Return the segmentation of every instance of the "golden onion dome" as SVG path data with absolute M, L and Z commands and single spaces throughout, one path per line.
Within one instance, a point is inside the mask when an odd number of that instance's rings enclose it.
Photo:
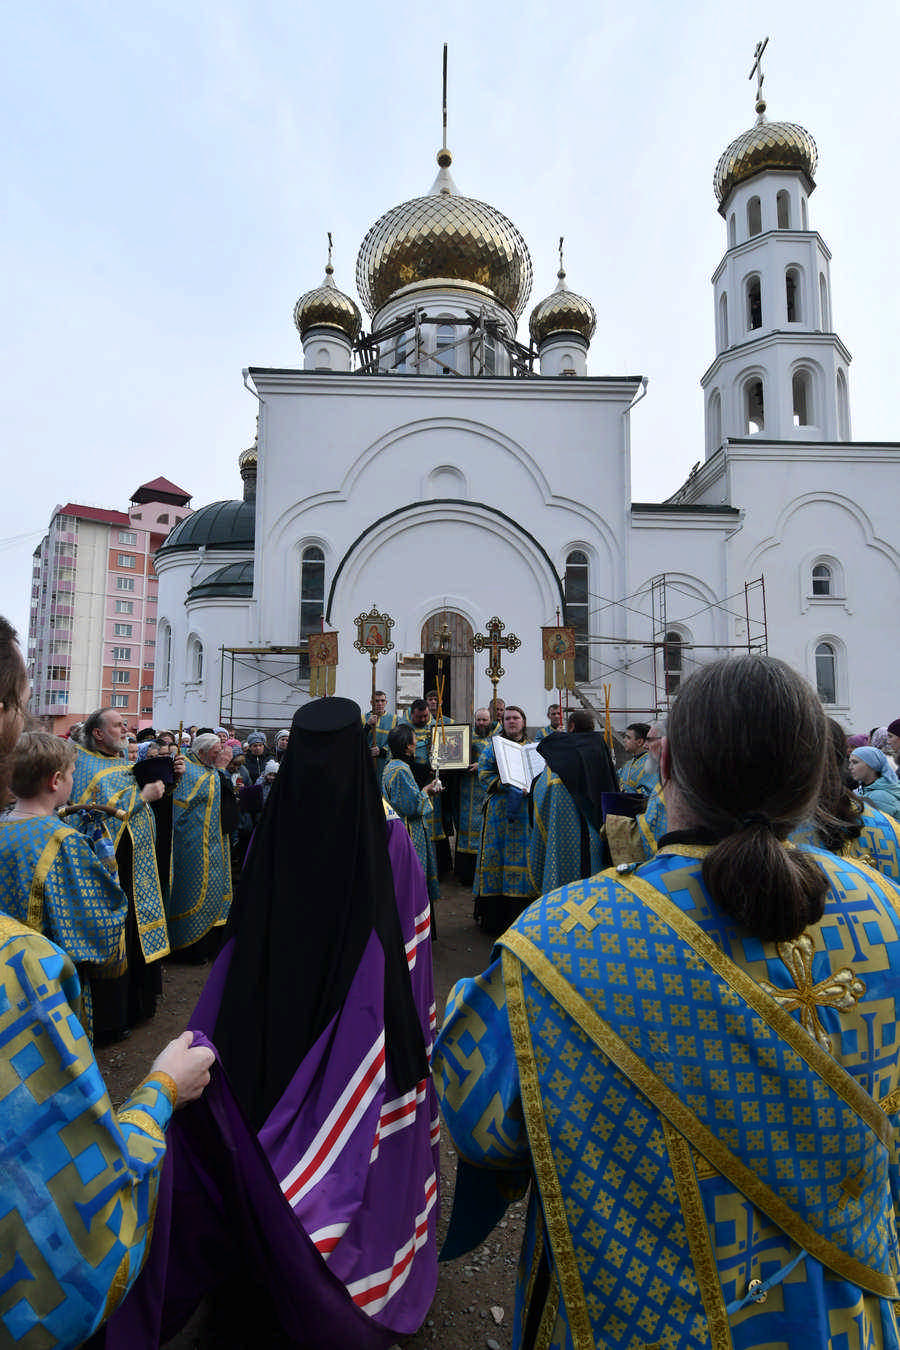
M 553 333 L 574 333 L 582 337 L 588 345 L 596 329 L 596 313 L 590 301 L 569 289 L 566 284 L 566 276 L 561 257 L 557 285 L 553 292 L 537 304 L 531 314 L 529 322 L 529 329 L 533 342 L 538 346 Z M 560 252 L 563 246 L 560 240 Z
M 528 248 L 518 228 L 494 206 L 460 195 L 449 172 L 451 153 L 444 148 L 438 155 L 439 172 L 429 194 L 404 202 L 388 211 L 368 231 L 360 247 L 356 272 L 357 290 L 367 311 L 373 316 L 393 295 L 411 285 L 424 282 L 437 284 L 442 280 L 475 284 L 485 288 L 518 318 L 523 312 L 531 290 L 532 268 Z
M 254 444 L 240 453 L 238 463 L 241 474 L 246 470 L 255 470 L 258 463 L 258 447 L 255 441 Z
M 807 178 L 810 191 L 815 187 L 814 176 L 817 166 L 818 153 L 816 144 L 811 134 L 801 126 L 786 122 L 769 122 L 765 117 L 766 103 L 761 98 L 756 102 L 757 120 L 754 126 L 731 142 L 718 160 L 714 175 L 714 190 L 721 209 L 732 190 L 741 183 L 765 170 L 786 170 L 800 172 Z
M 337 288 L 333 278 L 333 267 L 331 263 L 331 246 L 329 241 L 329 258 L 325 271 L 325 276 L 321 285 L 301 296 L 294 307 L 294 321 L 302 340 L 310 329 L 317 327 L 337 329 L 352 343 L 358 335 L 361 327 L 361 315 L 358 307 L 352 299 Z

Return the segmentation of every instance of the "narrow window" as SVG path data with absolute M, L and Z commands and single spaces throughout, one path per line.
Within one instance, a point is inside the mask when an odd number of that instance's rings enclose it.
M 801 220 L 802 228 L 805 232 L 808 228 L 807 202 L 805 197 L 801 197 Z
M 393 369 L 397 372 L 402 372 L 406 370 L 407 366 L 407 338 L 404 336 L 398 339 L 394 355 Z
M 823 642 L 817 645 L 815 652 L 816 685 L 818 694 L 822 702 L 826 704 L 836 704 L 836 655 L 834 647 L 829 642 Z
M 826 332 L 830 331 L 830 313 L 829 308 L 827 284 L 824 273 L 820 273 L 819 279 L 820 299 L 821 327 L 822 331 Z
M 714 390 L 710 397 L 708 407 L 708 451 L 711 455 L 720 447 L 722 439 L 722 420 L 721 397 L 718 390 Z
M 800 274 L 797 268 L 790 268 L 786 271 L 785 278 L 786 304 L 787 319 L 788 323 L 798 323 L 802 321 L 801 308 L 801 297 Z
M 749 380 L 745 387 L 745 425 L 747 436 L 761 433 L 765 428 L 764 409 L 764 392 L 762 379 Z
M 832 569 L 827 564 L 819 563 L 812 568 L 812 596 L 830 596 L 832 592 Z
M 789 194 L 786 190 L 782 190 L 777 193 L 776 203 L 777 205 L 777 220 L 778 228 L 787 230 L 791 228 L 790 221 L 790 198 Z
M 188 657 L 188 680 L 197 683 L 201 683 L 203 678 L 204 654 L 203 643 L 195 636 L 190 643 Z
M 331 366 L 331 357 L 327 348 L 321 346 L 316 353 L 316 370 L 328 370 Z
M 311 545 L 302 551 L 300 574 L 300 639 L 301 645 L 310 633 L 320 631 L 324 608 L 325 584 L 325 559 L 323 550 L 317 546 Z M 308 651 L 302 651 L 299 657 L 298 668 L 299 679 L 309 680 L 310 668 Z
M 736 243 L 736 218 L 734 212 L 732 212 L 729 219 L 728 231 L 729 239 L 729 247 L 735 247 Z
M 439 372 L 444 375 L 453 374 L 456 370 L 456 358 L 457 350 L 454 345 L 456 336 L 455 327 L 449 324 L 441 324 L 437 326 L 435 352 L 439 362 Z
M 683 637 L 675 630 L 666 632 L 663 649 L 665 681 L 666 694 L 671 695 L 678 691 L 683 671 Z
M 836 376 L 838 431 L 839 439 L 846 441 L 850 439 L 849 406 L 847 382 L 843 370 L 839 369 Z
M 567 625 L 575 629 L 576 638 L 575 679 L 585 681 L 589 679 L 589 651 L 588 647 L 589 619 L 589 567 L 587 555 L 578 549 L 567 556 L 565 574 L 565 612 Z
M 761 285 L 759 275 L 749 277 L 746 284 L 747 310 L 747 327 L 749 331 L 761 328 L 762 324 L 761 291 Z
M 723 292 L 720 298 L 719 307 L 719 350 L 725 350 L 729 344 L 728 333 L 728 314 L 727 293 Z
M 483 340 L 483 374 L 493 376 L 496 372 L 496 346 L 495 339 L 489 334 L 485 333 Z
M 164 621 L 158 625 L 157 640 L 157 670 L 161 690 L 168 690 L 170 685 L 171 665 L 171 629 L 168 623 Z
M 804 427 L 811 424 L 810 409 L 810 378 L 808 372 L 802 371 L 796 371 L 792 378 L 793 425 L 797 427 Z
M 760 234 L 762 229 L 761 218 L 761 204 L 759 196 L 754 196 L 749 200 L 747 208 L 748 228 L 748 235 L 752 237 Z

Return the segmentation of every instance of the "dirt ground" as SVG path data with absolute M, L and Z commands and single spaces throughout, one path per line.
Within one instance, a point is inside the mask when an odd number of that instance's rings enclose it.
M 511 1207 L 486 1244 L 469 1255 L 441 1266 L 435 1300 L 422 1329 L 404 1342 L 404 1350 L 509 1350 L 515 1275 L 525 1209 L 523 1202 Z M 164 994 L 155 1019 L 135 1029 L 128 1041 L 99 1051 L 97 1056 L 114 1103 L 120 1104 L 144 1074 L 158 1051 L 184 1029 L 210 968 L 165 963 Z M 438 937 L 433 947 L 439 1025 L 448 991 L 459 977 L 476 973 L 488 965 L 491 943 L 472 920 L 472 894 L 445 878 L 437 908 Z M 170 1350 L 226 1350 L 226 1343 L 210 1331 L 205 1307 L 201 1307 L 183 1332 L 169 1343 Z M 439 1248 L 449 1218 L 456 1164 L 454 1149 L 444 1131 L 441 1154 L 441 1217 L 438 1229 Z

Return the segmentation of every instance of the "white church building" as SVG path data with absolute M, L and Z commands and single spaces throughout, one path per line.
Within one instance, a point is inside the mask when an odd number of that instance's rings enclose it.
M 798 125 L 768 120 L 759 93 L 756 122 L 723 151 L 714 178 L 727 247 L 714 273 L 715 357 L 703 375 L 706 454 L 674 496 L 659 504 L 631 500 L 630 409 L 647 391 L 641 376 L 588 374 L 594 307 L 568 287 L 561 252 L 558 288 L 530 310 L 527 339 L 518 331 L 531 291 L 532 269 L 525 238 L 500 210 L 458 192 L 445 146 L 431 191 L 389 210 L 369 229 L 359 250 L 355 287 L 372 326 L 363 332 L 360 308 L 336 286 L 330 256 L 323 283 L 299 298 L 293 314 L 302 344 L 302 367 L 244 372 L 259 401 L 257 442 L 240 456 L 244 499 L 206 505 L 171 532 L 156 556 L 159 590 L 154 723 L 281 727 L 310 695 L 305 636 L 322 628 L 339 631 L 338 691 L 368 706 L 372 663 L 354 647 L 356 619 L 374 607 L 394 618 L 393 649 L 378 660 L 377 681 L 393 706 L 434 685 L 436 641 L 443 624 L 450 632 L 447 712 L 464 721 L 491 696 L 486 653 L 472 653 L 470 641 L 496 614 L 522 645 L 507 657 L 499 693 L 524 707 L 532 727 L 547 720 L 540 626 L 565 621 L 577 632 L 576 696 L 599 709 L 610 706 L 617 727 L 662 710 L 690 667 L 724 653 L 769 650 L 808 676 L 831 714 L 851 730 L 865 730 L 900 713 L 890 662 L 874 656 L 873 637 L 900 608 L 900 556 L 894 545 L 899 445 L 851 442 L 848 351 L 833 327 L 829 248 L 812 224 L 817 151 L 812 136 Z

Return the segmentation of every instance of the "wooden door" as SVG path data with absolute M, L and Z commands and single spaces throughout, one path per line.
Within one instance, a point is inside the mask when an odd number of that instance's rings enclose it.
M 474 716 L 474 656 L 470 644 L 473 634 L 472 627 L 463 616 L 454 611 L 446 610 L 430 617 L 423 626 L 421 634 L 421 650 L 426 660 L 426 672 L 430 672 L 436 664 L 428 657 L 433 657 L 443 624 L 446 623 L 450 631 L 450 656 L 445 662 L 449 692 L 449 709 L 445 709 L 445 716 L 449 716 L 454 722 L 471 723 Z M 423 682 L 423 697 L 425 692 L 424 686 L 434 687 L 434 680 L 430 685 L 427 677 Z

